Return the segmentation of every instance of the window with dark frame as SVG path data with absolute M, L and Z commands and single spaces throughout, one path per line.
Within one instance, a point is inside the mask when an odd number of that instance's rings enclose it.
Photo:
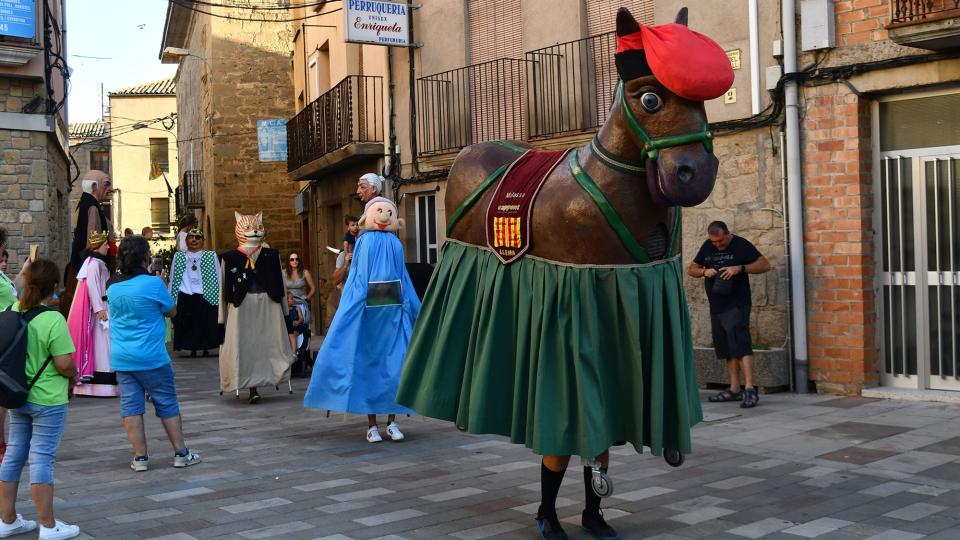
M 91 150 L 89 154 L 90 170 L 98 170 L 109 174 L 109 151 L 105 150 Z
M 150 165 L 152 170 L 153 163 L 156 163 L 162 172 L 169 172 L 169 143 L 167 138 L 149 138 L 150 152 Z
M 161 198 L 151 198 L 151 226 L 155 233 L 167 233 L 171 232 L 170 203 L 170 199 L 166 197 Z

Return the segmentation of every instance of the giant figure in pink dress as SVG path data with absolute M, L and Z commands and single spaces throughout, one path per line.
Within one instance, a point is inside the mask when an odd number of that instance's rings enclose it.
M 91 231 L 88 239 L 87 256 L 81 265 L 77 275 L 78 284 L 68 318 L 68 327 L 76 349 L 74 357 L 78 368 L 78 376 L 74 394 L 79 395 L 103 397 L 117 397 L 119 393 L 115 374 L 110 368 L 110 344 L 108 311 L 106 303 L 106 285 L 111 273 L 108 256 L 109 245 L 107 241 L 108 236 L 106 232 Z

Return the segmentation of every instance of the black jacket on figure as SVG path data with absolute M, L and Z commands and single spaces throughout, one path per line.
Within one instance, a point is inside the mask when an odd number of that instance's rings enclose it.
M 238 250 L 232 250 L 223 254 L 224 270 L 223 290 L 225 300 L 238 308 L 253 285 L 254 290 L 265 291 L 273 301 L 280 303 L 283 299 L 283 283 L 279 252 L 269 248 L 261 248 L 255 264 L 255 269 L 246 268 L 247 256 Z

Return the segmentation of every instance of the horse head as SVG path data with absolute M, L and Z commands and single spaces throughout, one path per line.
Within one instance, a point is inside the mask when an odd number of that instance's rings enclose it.
M 705 45 L 715 65 L 717 51 L 723 55 L 722 49 L 706 37 L 686 30 L 687 8 L 680 9 L 675 24 L 661 27 L 644 27 L 644 32 L 627 9 L 621 8 L 617 12 L 616 31 L 619 45 L 616 61 L 620 78 L 618 108 L 633 144 L 640 150 L 651 196 L 656 203 L 666 206 L 694 206 L 703 202 L 712 191 L 716 178 L 719 162 L 713 152 L 713 140 L 705 115 L 703 87 L 693 92 L 682 91 L 686 98 L 667 88 L 678 88 L 697 78 L 698 65 L 688 55 L 695 55 L 694 51 L 671 51 L 672 58 L 681 60 L 684 65 L 671 65 L 671 56 L 655 49 L 678 48 L 669 33 L 658 34 L 657 31 L 677 30 L 676 25 L 684 25 L 679 33 L 684 36 L 690 34 L 698 45 L 701 40 L 713 45 Z M 712 80 L 706 95 L 711 95 L 723 86 L 727 73 L 716 74 L 721 80 Z M 733 73 L 727 60 L 726 67 L 729 71 L 729 81 L 721 94 L 732 84 Z M 665 75 L 670 76 L 670 83 L 660 80 Z M 631 48 L 630 41 L 636 37 L 635 48 Z M 646 43 L 641 45 L 639 40 L 641 36 Z

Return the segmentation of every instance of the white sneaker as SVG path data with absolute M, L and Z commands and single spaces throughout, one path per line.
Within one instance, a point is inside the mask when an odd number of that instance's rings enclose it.
M 148 460 L 144 459 L 145 460 L 139 460 L 135 459 L 130 462 L 130 466 L 133 471 L 138 472 L 144 472 L 148 470 Z
M 7 537 L 35 530 L 37 527 L 37 522 L 23 519 L 21 514 L 17 514 L 14 522 L 9 524 L 5 523 L 0 519 L 0 537 L 4 538 Z
M 400 441 L 404 440 L 404 435 L 399 428 L 396 422 L 389 422 L 387 429 L 387 433 L 393 441 Z
M 182 468 L 201 463 L 202 460 L 200 455 L 192 452 L 187 452 L 189 453 L 185 456 L 174 455 L 174 461 L 173 466 L 177 468 Z
M 371 443 L 381 442 L 382 438 L 379 432 L 378 426 L 374 425 L 367 430 L 366 436 L 366 440 Z
M 80 528 L 75 525 L 70 525 L 55 519 L 55 526 L 51 528 L 40 526 L 39 536 L 40 540 L 63 540 L 76 537 L 80 534 Z

